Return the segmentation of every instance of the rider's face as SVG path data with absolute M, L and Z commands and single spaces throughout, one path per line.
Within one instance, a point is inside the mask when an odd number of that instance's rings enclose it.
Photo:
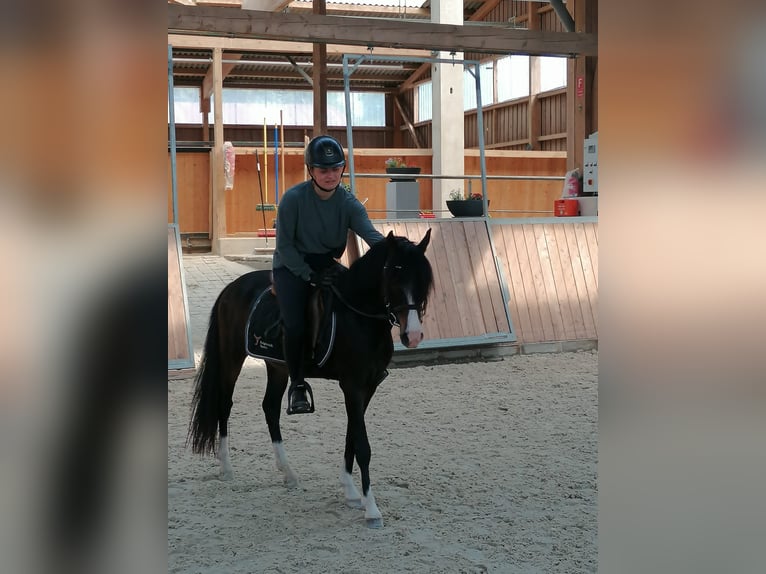
M 340 182 L 344 170 L 344 166 L 341 166 L 333 168 L 328 168 L 314 167 L 310 168 L 310 172 L 319 185 L 324 188 L 329 189 L 335 188 Z

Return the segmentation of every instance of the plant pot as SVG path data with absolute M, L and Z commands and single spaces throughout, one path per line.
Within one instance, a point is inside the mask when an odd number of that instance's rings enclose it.
M 449 210 L 454 217 L 480 217 L 484 215 L 483 208 L 483 200 L 447 200 L 446 203 Z
M 420 173 L 421 169 L 420 167 L 386 167 L 386 174 L 393 174 L 414 175 Z M 415 178 L 399 177 L 392 177 L 390 181 L 416 181 Z

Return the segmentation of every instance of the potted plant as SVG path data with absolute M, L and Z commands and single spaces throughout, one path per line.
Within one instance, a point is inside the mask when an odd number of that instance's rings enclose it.
M 420 167 L 408 167 L 404 159 L 400 157 L 391 157 L 385 160 L 385 165 L 386 173 L 391 174 L 420 174 Z M 391 181 L 415 181 L 415 179 L 413 178 L 396 177 L 391 179 Z
M 479 217 L 484 215 L 483 197 L 481 193 L 472 193 L 465 197 L 460 190 L 452 190 L 446 203 L 449 210 L 455 217 Z

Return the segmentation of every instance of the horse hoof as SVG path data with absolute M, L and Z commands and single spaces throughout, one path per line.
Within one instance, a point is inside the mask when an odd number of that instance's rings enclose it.
M 375 529 L 379 529 L 383 527 L 383 519 L 381 518 L 367 518 L 366 520 L 366 524 L 368 528 Z
M 358 509 L 362 509 L 365 507 L 362 503 L 361 499 L 347 499 L 346 502 L 347 506 L 351 508 Z
M 229 470 L 225 471 L 220 471 L 219 474 L 220 479 L 224 481 L 229 481 L 233 480 L 233 471 Z
M 285 487 L 291 490 L 297 488 L 298 486 L 298 479 L 295 477 L 285 477 L 284 479 L 284 483 Z

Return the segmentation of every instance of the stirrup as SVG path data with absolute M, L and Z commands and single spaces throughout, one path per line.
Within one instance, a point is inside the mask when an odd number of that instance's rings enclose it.
M 307 382 L 303 381 L 290 387 L 288 390 L 288 400 L 287 413 L 288 415 L 297 414 L 309 414 L 314 412 L 314 401 L 313 392 L 310 386 Z M 298 400 L 296 402 L 296 391 L 300 391 L 303 390 L 307 391 L 309 401 L 303 400 L 303 396 Z

